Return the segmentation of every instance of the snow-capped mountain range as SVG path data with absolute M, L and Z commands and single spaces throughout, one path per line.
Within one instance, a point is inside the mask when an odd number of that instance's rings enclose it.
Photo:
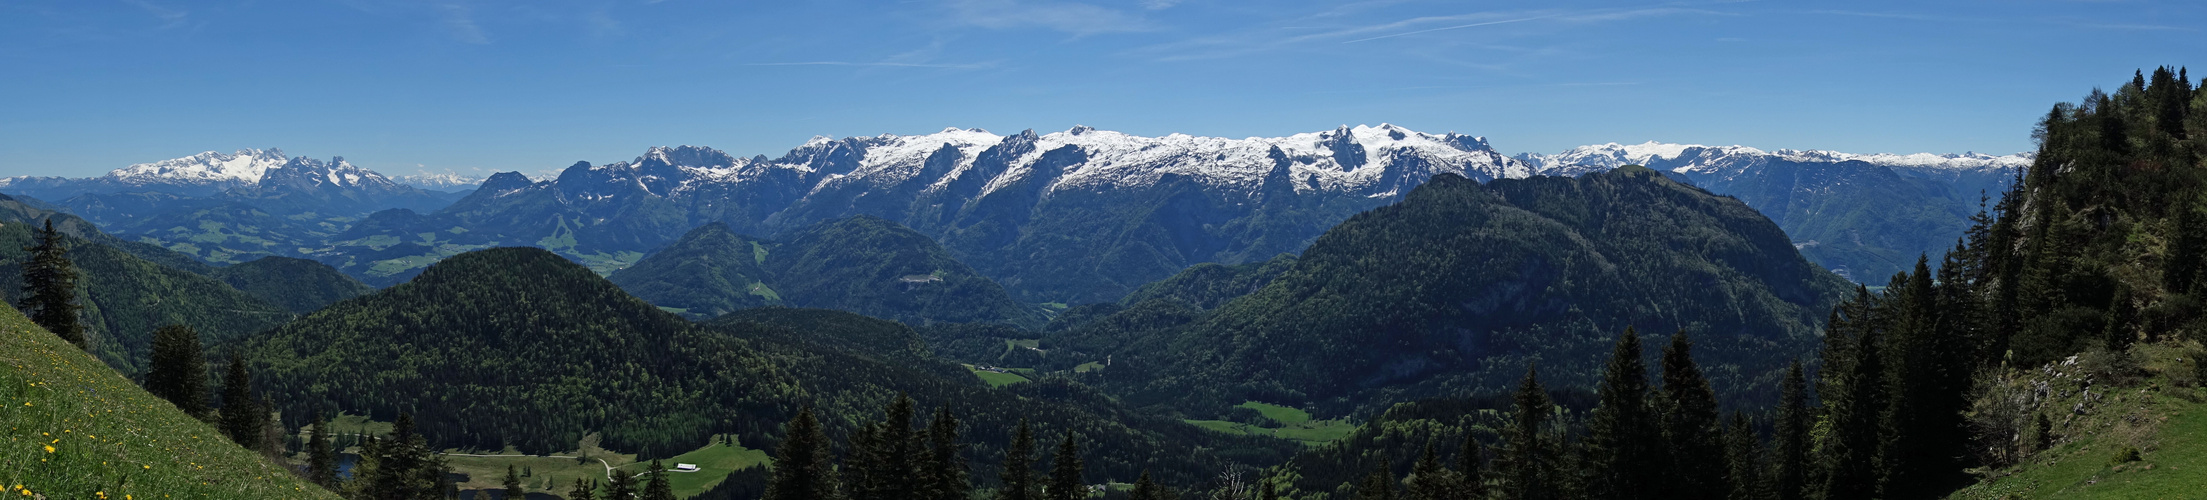
M 1919 153 L 1911 154 L 1860 154 L 1823 150 L 1801 150 L 1783 149 L 1768 151 L 1746 146 L 1713 146 L 1651 142 L 1628 145 L 1613 143 L 1583 146 L 1552 155 L 1526 153 L 1514 157 L 1534 166 L 1543 175 L 1570 175 L 1634 164 L 1665 171 L 1710 175 L 1726 175 L 1735 174 L 1773 160 L 1831 163 L 1858 161 L 1890 168 L 1932 171 L 1947 170 L 2002 170 L 2028 167 L 2035 158 L 2035 153 L 2021 153 L 1999 156 L 1978 153 L 1946 154 Z

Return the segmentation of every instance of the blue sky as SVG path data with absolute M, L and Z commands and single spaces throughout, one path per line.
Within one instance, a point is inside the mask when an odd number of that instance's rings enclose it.
M 254 0 L 0 0 L 0 112 L 0 175 L 95 175 L 124 165 L 209 151 L 268 146 L 315 157 L 339 156 L 387 173 L 529 171 L 627 159 L 654 145 L 710 145 L 736 154 L 776 156 L 810 137 L 926 133 L 948 126 L 1052 132 L 1080 124 L 1147 135 L 1271 136 L 1385 121 L 1423 131 L 1484 135 L 1502 152 L 1551 152 L 1586 143 L 1659 141 L 1871 152 L 2013 152 L 2030 149 L 2030 123 L 2054 103 L 2124 81 L 2136 67 L 2191 64 L 2207 50 L 2207 2 L 2051 1 L 1442 2 L 1438 1 L 964 0 L 750 2 L 687 0 Z

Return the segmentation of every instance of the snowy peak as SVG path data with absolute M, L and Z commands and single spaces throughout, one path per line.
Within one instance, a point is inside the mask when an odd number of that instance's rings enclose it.
M 327 163 L 312 158 L 300 157 L 291 160 L 278 168 L 268 170 L 256 185 L 265 188 L 272 188 L 282 186 L 313 189 L 336 188 L 344 189 L 361 188 L 388 189 L 396 186 L 395 182 L 378 173 L 352 165 L 341 157 L 334 157 Z
M 1974 153 L 1940 155 L 1927 153 L 1905 154 L 1856 154 L 1822 150 L 1786 150 L 1767 151 L 1747 146 L 1709 146 L 1650 142 L 1628 145 L 1613 143 L 1577 147 L 1554 155 L 1522 154 L 1517 157 L 1531 164 L 1543 175 L 1575 175 L 1631 164 L 1641 165 L 1654 169 L 1682 173 L 1719 174 L 1735 172 L 1774 160 L 1805 162 L 1829 162 L 1860 161 L 1893 168 L 1949 170 L 2007 169 L 2028 167 L 2036 156 L 2030 153 L 1996 156 Z
M 186 157 L 133 165 L 108 172 L 107 178 L 130 185 L 224 183 L 247 184 L 258 183 L 269 170 L 282 167 L 288 160 L 280 149 L 243 149 L 230 154 L 209 151 Z

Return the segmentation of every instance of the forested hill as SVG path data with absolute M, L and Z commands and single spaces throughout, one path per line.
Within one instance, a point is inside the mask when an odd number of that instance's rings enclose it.
M 634 298 L 588 269 L 543 249 L 501 248 L 465 253 L 436 264 L 410 282 L 329 307 L 240 343 L 262 386 L 290 418 L 315 411 L 367 413 L 385 419 L 407 410 L 435 446 L 497 449 L 509 444 L 534 452 L 571 449 L 584 434 L 602 432 L 605 448 L 665 457 L 704 445 L 713 434 L 736 434 L 744 443 L 768 446 L 780 440 L 781 427 L 803 404 L 817 408 L 832 434 L 840 436 L 871 418 L 901 391 L 929 406 L 948 405 L 967 425 L 975 467 L 984 467 L 1001 450 L 1010 426 L 1025 417 L 1049 432 L 1077 431 L 1099 451 L 1089 458 L 1092 470 L 1127 480 L 1152 463 L 1186 481 L 1221 463 L 1227 450 L 1277 460 L 1295 445 L 1282 441 L 1215 435 L 1181 422 L 1128 412 L 1092 389 L 1061 381 L 1030 384 L 1014 392 L 989 388 L 964 370 L 950 371 L 915 349 L 904 326 L 832 310 L 771 310 L 700 326 Z M 805 340 L 812 335 L 852 335 L 851 339 Z
M 272 256 L 215 269 L 208 274 L 240 290 L 296 313 L 304 314 L 332 303 L 372 292 L 373 288 L 327 265 L 311 260 Z
M 1358 215 L 1327 232 L 1284 274 L 1254 294 L 1241 297 L 1183 326 L 1129 337 L 1107 320 L 1044 341 L 1056 364 L 1115 355 L 1116 365 L 1097 376 L 1101 384 L 1139 403 L 1169 402 L 1200 413 L 1247 400 L 1320 405 L 1335 412 L 1432 394 L 1498 392 L 1535 360 L 1563 386 L 1590 386 L 1610 338 L 1629 325 L 1650 332 L 1690 331 L 1701 345 L 1720 390 L 1733 395 L 1774 390 L 1774 370 L 1814 349 L 1817 325 L 1850 287 L 1843 280 L 1804 260 L 1774 224 L 1743 204 L 1669 179 L 1651 170 L 1629 167 L 1580 177 L 1495 180 L 1485 185 L 1445 174 L 1411 192 L 1402 202 Z M 1119 314 L 1158 314 L 1139 305 Z
M 765 242 L 732 233 L 725 224 L 711 223 L 693 230 L 676 243 L 610 276 L 610 280 L 653 304 L 681 310 L 695 317 L 713 317 L 747 307 L 778 305 L 842 310 L 920 325 L 936 322 L 965 323 L 1010 323 L 1032 328 L 1042 326 L 1041 313 L 1014 300 L 1002 287 L 951 256 L 932 239 L 889 220 L 860 216 L 821 222 L 784 235 L 779 242 Z
M 153 329 L 170 324 L 188 325 L 212 339 L 226 339 L 273 327 L 291 318 L 294 314 L 210 277 L 149 260 L 140 255 L 158 258 L 174 253 L 148 245 L 121 242 L 73 216 L 38 210 L 14 200 L 0 200 L 0 296 L 15 304 L 23 298 L 21 267 L 28 255 L 36 225 L 52 219 L 58 231 L 68 235 L 68 256 L 79 271 L 79 303 L 94 355 L 123 373 L 138 373 L 150 347 Z M 207 266 L 181 258 L 194 269 L 207 270 Z

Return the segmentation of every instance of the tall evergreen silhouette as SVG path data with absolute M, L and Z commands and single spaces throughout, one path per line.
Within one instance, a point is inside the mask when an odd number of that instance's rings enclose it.
M 1014 431 L 1010 446 L 1006 448 L 1006 454 L 999 477 L 1002 484 L 996 495 L 996 500 L 1039 500 L 1033 467 L 1035 446 L 1035 438 L 1028 422 L 1023 418 Z
M 1653 498 L 1661 495 L 1657 488 L 1666 471 L 1657 464 L 1668 463 L 1662 436 L 1647 402 L 1648 386 L 1641 344 L 1635 329 L 1629 327 L 1619 336 L 1604 372 L 1598 395 L 1599 401 L 1590 416 L 1585 444 L 1587 487 L 1593 498 L 1624 499 Z
M 660 460 L 654 459 L 651 463 L 649 471 L 650 478 L 641 496 L 641 500 L 676 500 L 676 495 L 672 492 L 671 481 L 665 468 Z
M 1504 450 L 1498 467 L 1502 482 L 1502 494 L 1509 498 L 1527 500 L 1544 500 L 1560 498 L 1556 442 L 1548 435 L 1547 428 L 1554 408 L 1552 402 L 1537 379 L 1537 367 L 1530 365 L 1513 398 L 1512 420 L 1505 432 Z
M 515 466 L 509 464 L 505 475 L 502 482 L 502 499 L 516 500 L 525 498 L 526 495 Z
M 832 500 L 840 498 L 838 484 L 830 455 L 830 443 L 809 405 L 801 410 L 785 427 L 785 437 L 778 447 L 772 476 L 763 499 L 768 500 Z
M 232 353 L 225 373 L 222 394 L 221 429 L 231 440 L 248 449 L 259 449 L 261 439 L 260 412 L 264 411 L 252 397 L 250 376 L 244 359 L 238 353 Z
M 1724 457 L 1721 417 L 1713 389 L 1692 357 L 1692 342 L 1683 330 L 1671 335 L 1671 340 L 1662 352 L 1662 372 L 1663 386 L 1659 393 L 1662 397 L 1662 437 L 1669 443 L 1671 470 L 1668 494 L 1680 498 L 1722 498 L 1732 490 L 1725 482 Z
M 971 489 L 966 462 L 962 452 L 963 445 L 959 441 L 959 422 L 953 415 L 947 405 L 939 408 L 925 431 L 926 448 L 927 455 L 921 464 L 920 478 L 923 483 L 920 498 L 928 500 L 967 500 Z
M 1045 500 L 1080 500 L 1088 497 L 1088 491 L 1083 478 L 1084 464 L 1081 457 L 1076 435 L 1068 430 L 1054 454 L 1048 484 L 1044 490 Z
M 1801 363 L 1797 360 L 1790 364 L 1780 387 L 1780 400 L 1776 412 L 1770 456 L 1769 488 L 1771 497 L 1776 500 L 1799 500 L 1803 498 L 1809 472 L 1808 453 L 1811 411 L 1807 406 L 1806 383 Z
M 306 471 L 309 480 L 326 488 L 335 489 L 337 485 L 337 458 L 331 437 L 332 430 L 326 417 L 317 412 L 312 421 L 312 432 L 306 444 L 306 452 L 308 456 Z
M 155 330 L 145 381 L 147 391 L 172 403 L 187 414 L 206 419 L 208 413 L 205 359 L 198 332 L 187 326 L 171 324 Z
M 29 253 L 28 260 L 22 268 L 22 282 L 25 295 L 18 305 L 33 322 L 82 349 L 88 346 L 85 328 L 78 314 L 81 307 L 76 298 L 78 271 L 67 255 L 65 236 L 56 230 L 50 217 L 34 235 L 34 245 L 24 249 Z

